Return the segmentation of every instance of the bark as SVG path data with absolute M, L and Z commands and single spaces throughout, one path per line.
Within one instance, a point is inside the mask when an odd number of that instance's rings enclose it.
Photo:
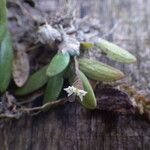
M 68 103 L 66 104 L 55 108 L 48 112 L 40 114 L 34 117 L 24 117 L 18 120 L 5 121 L 3 120 L 0 121 L 0 145 L 2 150 L 71 150 L 69 149 L 78 150 L 150 150 L 150 134 L 149 123 L 144 117 L 129 114 L 123 115 L 119 113 L 113 113 L 108 111 L 92 110 L 94 111 L 87 110 L 79 105 L 78 103 Z M 150 83 L 150 41 L 150 11 L 148 7 L 150 4 L 150 0 L 128 0 L 124 1 L 114 0 L 108 0 L 102 1 L 95 0 L 91 1 L 83 0 L 78 2 L 81 17 L 86 14 L 95 16 L 99 18 L 101 22 L 102 28 L 107 33 L 103 35 L 106 38 L 123 47 L 135 54 L 138 60 L 137 64 L 129 65 L 121 65 L 117 63 L 108 62 L 126 72 L 131 78 L 130 82 L 147 93 L 149 93 Z M 53 9 L 52 5 L 56 6 L 58 1 L 51 1 L 45 0 L 51 7 L 49 8 Z M 98 101 L 100 99 L 101 95 L 100 89 L 97 89 L 96 93 Z M 39 7 L 43 5 L 42 1 L 38 0 L 36 7 Z M 9 26 L 12 27 L 13 23 Z

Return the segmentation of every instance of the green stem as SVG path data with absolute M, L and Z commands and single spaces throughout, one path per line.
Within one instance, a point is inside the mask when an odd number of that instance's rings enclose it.
M 7 11 L 6 4 L 6 0 L 0 0 L 0 28 L 2 24 L 3 25 L 7 25 Z

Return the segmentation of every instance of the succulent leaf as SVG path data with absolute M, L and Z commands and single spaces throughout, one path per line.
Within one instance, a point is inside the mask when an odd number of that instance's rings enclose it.
M 48 81 L 48 77 L 46 75 L 47 65 L 45 66 L 31 75 L 28 79 L 26 83 L 21 88 L 17 88 L 15 91 L 15 94 L 18 95 L 22 96 L 23 95 L 29 94 L 37 90 L 43 86 Z
M 3 36 L 3 38 L 0 42 L 0 91 L 1 93 L 5 91 L 7 88 L 9 84 L 11 77 L 12 68 L 13 52 L 11 39 L 9 31 L 7 30 Z
M 81 102 L 83 106 L 89 109 L 93 109 L 96 108 L 97 103 L 94 92 L 86 76 L 80 71 L 80 78 L 82 81 L 84 89 L 87 93 L 83 98 L 83 101 Z
M 111 81 L 118 80 L 124 77 L 124 73 L 119 70 L 103 63 L 95 60 L 83 58 L 79 60 L 79 66 L 81 71 L 88 77 L 94 80 L 103 81 Z
M 0 3 L 0 93 L 3 93 L 7 88 L 9 84 L 11 78 L 12 66 L 13 53 L 11 37 L 7 26 L 7 15 L 6 0 L 1 0 Z
M 48 77 L 52 77 L 58 74 L 59 74 L 64 71 L 67 67 L 70 61 L 70 55 L 66 52 L 67 53 L 58 52 L 52 59 L 50 63 L 46 72 L 46 73 Z
M 118 46 L 114 44 L 103 39 L 99 38 L 97 42 L 95 42 L 95 45 L 99 48 L 100 48 L 102 52 L 106 54 L 107 56 L 108 57 L 116 61 L 123 63 L 132 63 L 136 62 L 136 57 L 129 52 L 122 48 L 121 48 Z
M 45 92 L 44 97 L 43 103 L 44 103 L 55 100 L 57 99 L 61 91 L 63 84 L 64 80 L 62 74 L 55 76 L 51 78 L 49 78 Z
M 94 45 L 92 42 L 82 42 L 81 41 L 80 46 L 86 49 L 92 48 Z

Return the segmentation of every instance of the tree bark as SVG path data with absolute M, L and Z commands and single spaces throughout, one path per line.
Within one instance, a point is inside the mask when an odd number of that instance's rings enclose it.
M 0 123 L 0 140 L 1 150 L 78 150 L 150 150 L 150 135 L 149 122 L 140 116 L 130 115 L 123 115 L 106 111 L 95 110 L 91 111 L 84 108 L 77 103 L 68 103 L 66 104 L 55 108 L 48 112 L 39 114 L 38 116 L 32 117 L 24 117 L 18 120 L 5 121 L 1 120 Z M 150 6 L 150 0 L 128 0 L 124 1 L 114 0 L 92 0 L 94 1 L 87 0 L 83 0 L 78 2 L 82 18 L 85 15 L 94 15 L 100 19 L 102 27 L 106 32 L 103 36 L 109 40 L 127 49 L 131 52 L 136 55 L 138 62 L 132 65 L 121 65 L 117 63 L 113 63 L 114 66 L 122 70 L 131 77 L 131 83 L 135 85 L 140 89 L 149 94 L 150 84 L 150 42 L 150 10 L 148 6 Z M 99 89 L 95 92 L 98 100 L 101 97 Z M 44 0 L 49 4 L 55 5 L 56 1 L 52 1 Z M 38 0 L 37 5 L 41 3 L 43 4 L 42 1 Z

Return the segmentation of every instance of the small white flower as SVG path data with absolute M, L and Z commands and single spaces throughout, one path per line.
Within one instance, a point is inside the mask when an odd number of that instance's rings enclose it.
M 68 97 L 74 93 L 73 88 L 75 87 L 71 86 L 67 87 L 69 88 L 64 88 L 64 90 L 68 93 Z
M 68 93 L 68 97 L 73 94 L 74 94 L 79 97 L 81 101 L 83 101 L 83 97 L 87 94 L 87 92 L 83 90 L 81 90 L 73 86 L 69 86 L 68 88 L 64 88 L 64 90 Z

